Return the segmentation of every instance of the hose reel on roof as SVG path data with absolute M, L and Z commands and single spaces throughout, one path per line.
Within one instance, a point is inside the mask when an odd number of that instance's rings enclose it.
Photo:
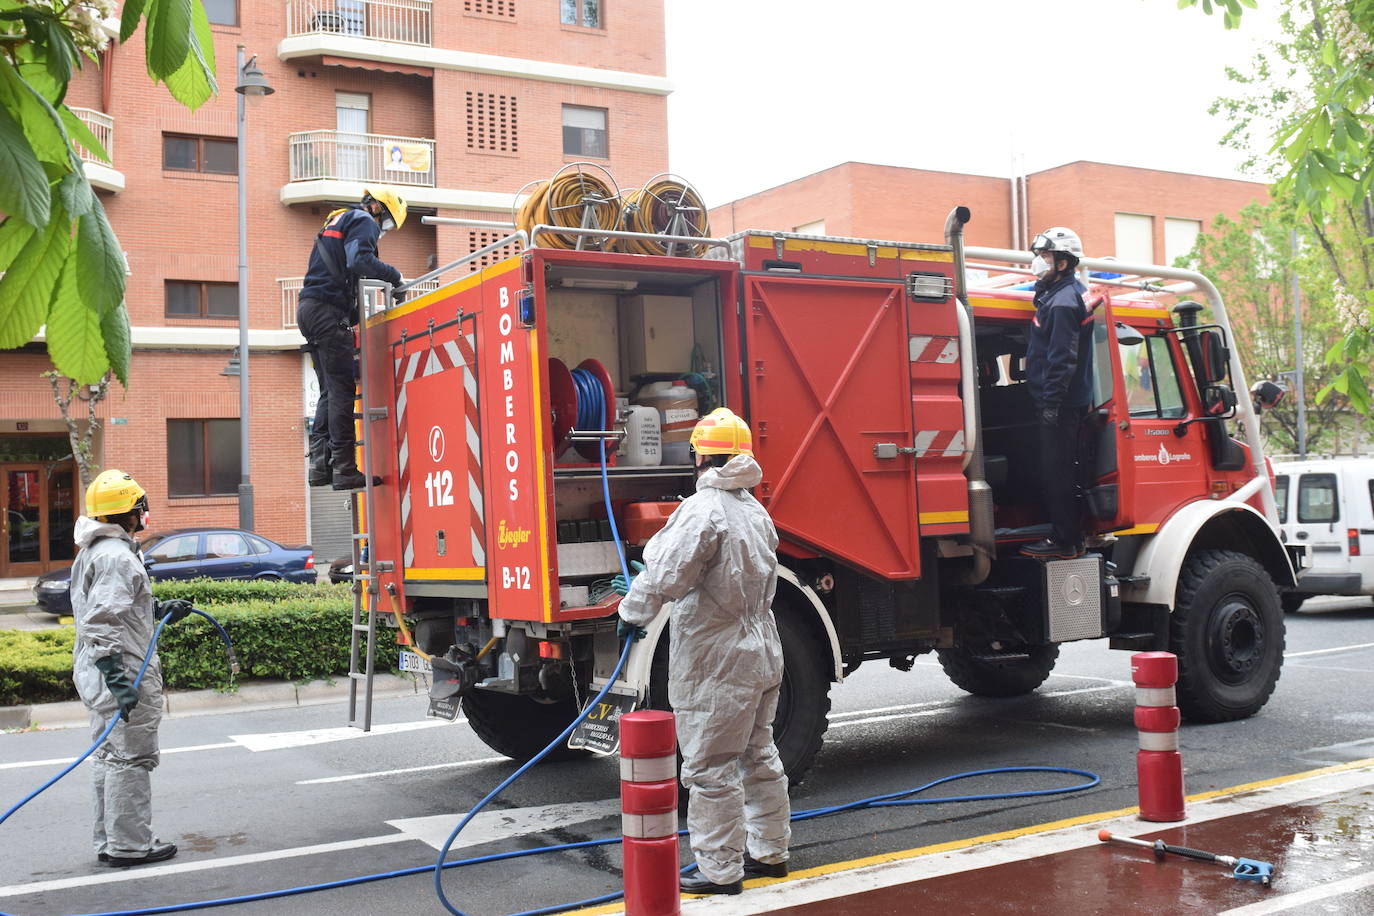
M 626 192 L 620 216 L 621 230 L 651 235 L 709 237 L 709 226 L 705 207 L 700 195 L 690 183 L 673 174 L 663 173 L 652 178 L 641 187 Z M 672 241 L 654 241 L 646 239 L 617 239 L 613 241 L 614 250 L 637 254 L 700 257 L 705 254 L 706 246 Z
M 565 166 L 551 179 L 534 182 L 525 186 L 516 196 L 529 194 L 513 213 L 516 227 L 529 233 L 539 224 L 569 228 L 615 230 L 618 225 L 622 199 L 620 190 L 613 177 L 603 168 L 592 163 L 576 162 Z M 545 246 L 559 249 L 600 250 L 605 240 L 588 235 L 576 234 L 543 233 L 541 237 Z

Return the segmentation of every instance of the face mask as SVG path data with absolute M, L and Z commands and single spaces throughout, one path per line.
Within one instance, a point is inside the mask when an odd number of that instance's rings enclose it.
M 1031 270 L 1037 278 L 1043 279 L 1049 275 L 1054 271 L 1054 265 L 1052 261 L 1047 261 L 1041 256 L 1037 254 L 1031 262 Z

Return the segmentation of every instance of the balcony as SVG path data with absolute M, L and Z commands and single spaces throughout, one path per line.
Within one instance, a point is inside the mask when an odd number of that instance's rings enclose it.
M 290 278 L 278 278 L 281 300 L 282 329 L 286 330 L 297 327 L 296 312 L 299 294 L 303 286 L 304 277 L 294 277 Z M 407 301 L 429 293 L 439 288 L 440 282 L 437 278 L 420 284 L 408 290 L 406 296 Z
M 427 46 L 431 44 L 431 0 L 291 0 L 287 5 L 287 37 L 292 38 L 303 36 L 339 37 Z
M 108 114 L 87 108 L 71 107 L 70 109 L 100 142 L 110 157 L 110 162 L 106 163 L 91 152 L 78 145 L 77 150 L 88 180 L 94 186 L 117 194 L 125 188 L 125 179 L 123 174 L 113 168 L 114 157 L 113 136 L 114 118 Z

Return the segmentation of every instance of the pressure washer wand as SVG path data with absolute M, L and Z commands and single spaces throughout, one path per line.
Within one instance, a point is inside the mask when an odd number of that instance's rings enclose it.
M 1149 841 L 1129 837 L 1113 835 L 1109 830 L 1099 830 L 1098 837 L 1101 842 L 1133 846 L 1152 850 L 1156 858 L 1162 860 L 1167 853 L 1233 867 L 1232 876 L 1238 880 L 1258 882 L 1266 886 L 1270 884 L 1274 868 L 1272 864 L 1241 857 L 1232 857 L 1165 843 L 1161 840 Z

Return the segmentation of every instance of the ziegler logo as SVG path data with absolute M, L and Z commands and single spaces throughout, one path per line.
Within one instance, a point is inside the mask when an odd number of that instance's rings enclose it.
M 1173 462 L 1193 460 L 1190 452 L 1170 453 L 1162 443 L 1157 453 L 1137 454 L 1133 457 L 1136 463 L 1157 463 L 1162 466 L 1166 466 Z
M 498 544 L 502 549 L 521 545 L 529 543 L 531 533 L 529 528 L 507 528 L 505 520 L 500 520 L 498 528 Z
M 437 463 L 441 460 L 445 452 L 445 440 L 443 430 L 437 425 L 431 428 L 428 438 L 428 448 L 429 454 L 432 460 Z

